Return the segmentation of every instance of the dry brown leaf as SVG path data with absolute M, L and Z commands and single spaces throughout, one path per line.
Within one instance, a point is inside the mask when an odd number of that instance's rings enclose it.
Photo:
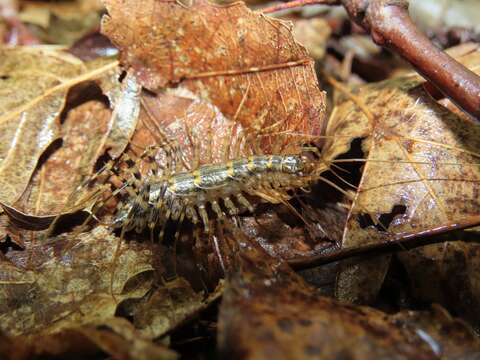
M 301 359 L 306 358 L 337 359 L 341 358 L 364 359 L 404 359 L 408 358 L 425 359 L 448 358 L 452 354 L 479 354 L 480 343 L 465 326 L 450 326 L 451 332 L 444 334 L 442 330 L 424 326 L 419 322 L 403 320 L 401 316 L 389 316 L 375 309 L 338 303 L 334 300 L 321 296 L 283 263 L 270 257 L 259 248 L 242 241 L 235 268 L 225 291 L 220 311 L 218 343 L 221 357 L 231 356 L 251 359 L 276 358 L 284 358 Z M 451 324 L 453 320 L 441 322 Z
M 102 30 L 120 50 L 121 61 L 125 67 L 132 68 L 140 83 L 148 89 L 156 92 L 166 87 L 179 85 L 192 91 L 195 95 L 217 107 L 226 118 L 240 123 L 244 127 L 251 127 L 257 123 L 266 126 L 279 123 L 278 132 L 285 129 L 316 134 L 321 129 L 325 110 L 324 93 L 319 90 L 313 67 L 313 60 L 309 58 L 305 49 L 293 40 L 291 24 L 250 11 L 244 4 L 239 2 L 223 6 L 211 4 L 204 0 L 195 1 L 190 8 L 171 1 L 148 0 L 140 3 L 134 0 L 124 1 L 109 0 L 105 2 L 109 15 L 103 19 Z
M 410 280 L 412 294 L 417 301 L 428 303 L 439 303 L 461 316 L 478 329 L 480 325 L 480 275 L 478 270 L 480 266 L 480 245 L 462 242 L 452 242 L 439 245 L 429 246 L 406 253 L 397 255 L 408 273 Z
M 82 193 L 75 190 L 92 172 L 96 160 L 108 149 L 111 156 L 116 157 L 120 155 L 128 144 L 137 124 L 140 107 L 140 88 L 132 76 L 127 75 L 121 84 L 118 81 L 119 72 L 115 62 L 110 59 L 101 59 L 88 63 L 78 63 L 82 71 L 76 78 L 65 80 L 60 78 L 45 89 L 41 89 L 30 102 L 17 106 L 13 103 L 3 116 L 6 120 L 6 130 L 12 133 L 9 146 L 15 140 L 11 149 L 5 148 L 5 167 L 0 176 L 0 181 L 5 184 L 4 197 L 0 199 L 5 210 L 16 225 L 26 228 L 35 229 L 45 228 L 57 214 L 74 210 L 76 203 L 75 199 L 80 199 Z M 102 103 L 93 101 L 72 109 L 68 109 L 65 120 L 60 124 L 59 114 L 64 110 L 66 92 L 74 85 L 78 86 L 70 93 L 69 102 L 83 104 L 82 96 L 95 87 L 100 88 L 110 101 L 113 112 Z M 43 127 L 46 118 L 50 123 L 50 138 L 44 135 L 45 130 L 40 129 L 38 134 L 31 134 L 32 130 L 26 131 L 23 127 L 22 114 L 29 114 L 37 110 L 37 116 L 30 121 L 35 125 Z M 63 139 L 62 145 L 47 156 L 41 167 L 36 169 L 30 182 L 31 172 L 50 142 L 60 137 Z M 52 109 L 44 108 L 45 94 L 59 103 L 56 113 L 48 113 Z M 22 94 L 21 83 L 13 82 L 10 89 Z M 20 172 L 21 179 L 17 179 L 8 172 Z M 41 53 L 37 54 L 37 61 L 43 61 L 45 56 Z M 26 81 L 30 81 L 29 70 L 25 69 Z M 40 139 L 36 142 L 32 142 L 30 136 L 35 135 Z
M 112 288 L 110 289 L 112 277 L 112 260 L 119 240 L 105 228 L 100 226 L 89 232 L 75 236 L 70 234 L 60 236 L 42 244 L 32 244 L 27 251 L 11 251 L 6 254 L 8 260 L 0 261 L 0 330 L 11 335 L 29 334 L 40 331 L 47 333 L 57 332 L 63 329 L 100 321 L 114 316 L 118 303 L 125 299 L 140 298 L 149 290 L 152 283 L 152 253 L 147 245 L 138 243 L 124 244 L 116 265 Z M 126 286 L 134 277 L 141 277 L 142 281 L 135 281 L 133 286 Z
M 83 64 L 73 57 L 67 54 L 47 52 L 40 49 L 20 48 L 16 49 L 2 49 L 0 56 L 1 90 L 0 97 L 1 101 L 0 106 L 0 201 L 11 204 L 21 195 L 24 190 L 40 156 L 53 141 L 59 137 L 59 128 L 58 117 L 64 105 L 67 92 L 84 70 Z
M 478 337 L 464 321 L 453 317 L 441 307 L 434 304 L 429 311 L 401 311 L 390 318 L 399 326 L 406 328 L 410 331 L 417 334 L 428 342 L 437 357 L 447 359 L 475 359 L 480 356 L 479 341 Z
M 0 148 L 0 203 L 11 204 L 18 200 L 25 189 L 40 157 L 53 141 L 60 137 L 60 126 L 59 117 L 64 107 L 68 90 L 74 85 L 116 72 L 117 65 L 115 61 L 110 61 L 102 66 L 94 69 L 88 69 L 81 61 L 68 54 L 46 50 L 39 48 L 18 48 L 14 49 L 2 49 L 0 68 L 2 86 L 0 110 L 0 131 L 1 135 Z
M 352 93 L 357 100 L 357 104 L 346 98 L 338 105 L 328 126 L 327 134 L 336 136 L 334 140 L 328 141 L 323 155 L 329 160 L 348 151 L 353 139 L 363 139 L 362 148 L 366 157 L 362 178 L 351 208 L 343 239 L 342 247 L 354 247 L 366 244 L 386 241 L 384 236 L 431 229 L 446 223 L 459 222 L 470 215 L 476 215 L 480 212 L 479 191 L 480 173 L 477 166 L 480 155 L 480 127 L 437 104 L 420 85 L 424 82 L 417 76 L 406 76 L 354 89 Z M 347 301 L 371 301 L 377 294 L 388 266 L 388 258 L 384 257 L 345 268 L 339 276 L 337 284 L 337 297 Z M 356 105 L 365 104 L 367 115 Z
M 62 146 L 54 152 L 33 176 L 26 191 L 19 200 L 12 206 L 19 211 L 38 216 L 55 214 L 67 210 L 67 200 L 82 180 L 82 175 L 90 174 L 99 152 L 103 147 L 102 139 L 108 132 L 108 128 L 111 112 L 109 108 L 99 101 L 90 101 L 71 110 L 61 128 Z
M 223 115 L 217 107 L 208 102 L 203 100 L 185 88 L 178 88 L 155 95 L 142 94 L 142 102 L 144 111 L 141 116 L 141 120 L 132 139 L 135 148 L 143 148 L 157 144 L 163 140 L 158 133 L 164 133 L 170 140 L 174 140 L 186 163 L 180 164 L 182 170 L 187 170 L 194 164 L 195 151 L 201 163 L 223 162 L 227 144 L 231 154 L 238 146 L 240 153 L 245 153 L 245 145 L 241 141 L 242 127 L 234 121 L 230 120 Z M 157 163 L 162 164 L 167 164 L 167 154 L 160 151 L 157 155 Z

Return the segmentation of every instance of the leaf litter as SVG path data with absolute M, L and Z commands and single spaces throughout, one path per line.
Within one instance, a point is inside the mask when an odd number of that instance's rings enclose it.
M 31 169 L 21 176 L 22 184 L 11 178 L 0 176 L 9 186 L 16 185 L 1 198 L 10 221 L 0 221 L 0 235 L 5 232 L 4 243 L 17 239 L 4 253 L 0 263 L 5 308 L 0 312 L 5 320 L 0 347 L 25 357 L 75 353 L 108 354 L 114 358 L 167 358 L 176 356 L 154 338 L 165 342 L 177 328 L 199 316 L 224 292 L 221 286 L 209 298 L 198 292 L 199 287 L 179 277 L 171 283 L 159 281 L 164 265 L 158 259 L 162 246 L 134 240 L 122 242 L 112 278 L 112 261 L 119 237 L 101 225 L 85 233 L 73 231 L 38 242 L 41 233 L 19 229 L 15 236 L 12 227 L 31 224 L 44 229 L 55 215 L 63 212 L 69 195 L 93 170 L 99 158 L 106 154 L 113 159 L 125 151 L 138 155 L 145 147 L 159 142 L 160 131 L 177 140 L 188 161 L 192 161 L 194 146 L 201 148 L 201 162 L 220 161 L 227 141 L 237 141 L 230 129 L 237 127 L 255 132 L 273 125 L 277 130 L 304 133 L 306 137 L 319 135 L 324 126 L 325 96 L 318 86 L 311 59 L 292 36 L 288 23 L 255 13 L 240 4 L 219 6 L 200 1 L 188 8 L 177 3 L 152 1 L 140 6 L 135 2 L 107 1 L 108 14 L 103 30 L 120 49 L 120 61 L 128 73 L 118 84 L 119 69 L 114 66 L 108 76 L 88 77 L 110 60 L 88 63 L 68 57 L 79 68 L 72 79 L 81 78 L 82 88 L 73 79 L 65 86 L 46 69 L 47 79 L 55 78 L 35 94 L 43 106 L 43 93 L 55 90 L 57 108 L 49 123 L 54 132 L 43 147 L 26 142 L 32 148 L 16 150 L 19 158 L 28 158 Z M 372 308 L 341 304 L 322 296 L 287 267 L 279 258 L 306 256 L 332 248 L 354 246 L 386 239 L 385 235 L 425 229 L 446 221 L 459 221 L 479 211 L 475 198 L 477 142 L 470 122 L 442 108 L 427 96 L 418 77 L 408 76 L 351 90 L 357 101 L 344 96 L 328 122 L 322 160 L 332 161 L 350 149 L 353 139 L 361 139 L 366 159 L 356 162 L 364 167 L 360 184 L 352 194 L 318 212 L 330 220 L 333 243 L 327 245 L 313 241 L 289 216 L 271 209 L 246 219 L 246 234 L 260 242 L 261 249 L 237 233 L 231 246 L 241 245 L 235 253 L 221 244 L 220 252 L 229 274 L 219 316 L 218 346 L 220 352 L 265 357 L 280 350 L 295 357 L 352 355 L 357 358 L 417 356 L 423 358 L 476 357 L 479 350 L 478 339 L 463 322 L 452 318 L 442 309 L 428 313 L 410 312 L 388 315 Z M 474 245 L 454 244 L 431 246 L 440 266 L 425 262 L 433 253 L 416 249 L 417 255 L 398 255 L 413 280 L 417 298 L 432 285 L 431 275 L 421 269 L 438 270 L 454 284 L 453 270 L 464 285 L 468 280 L 470 301 L 477 301 Z M 357 273 L 350 275 L 348 266 L 341 266 L 336 288 L 337 295 L 344 300 L 374 300 L 386 275 L 388 260 L 372 260 L 368 277 L 357 272 L 366 263 L 356 264 Z M 427 291 L 426 301 L 438 301 L 465 316 L 476 316 L 475 307 L 442 301 L 446 289 Z M 333 208 L 350 207 L 344 237 L 342 215 L 334 215 Z M 358 97 L 375 116 L 373 124 L 358 107 Z M 94 99 L 80 100 L 74 98 L 93 88 L 98 88 Z M 279 237 L 255 224 L 257 220 L 273 229 L 284 229 Z M 211 34 L 207 43 L 191 34 Z M 465 255 L 466 271 L 455 262 Z M 61 137 L 63 142 L 52 152 L 51 144 Z M 226 39 L 214 34 L 217 29 L 225 29 Z M 10 131 L 18 131 L 18 119 L 13 120 Z M 261 147 L 267 154 L 272 143 L 265 142 Z M 390 191 L 387 198 L 378 193 L 386 188 Z M 318 213 L 315 202 L 308 209 Z M 192 145 L 191 135 L 200 142 Z M 410 120 L 408 126 L 397 119 Z M 141 94 L 137 83 L 146 88 Z

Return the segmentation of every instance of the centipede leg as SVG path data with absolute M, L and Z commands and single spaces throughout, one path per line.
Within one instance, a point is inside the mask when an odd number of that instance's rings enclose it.
M 235 195 L 236 198 L 239 203 L 240 204 L 246 208 L 250 213 L 254 213 L 254 208 L 248 200 L 240 193 Z
M 216 200 L 212 200 L 214 201 L 211 201 L 211 205 L 213 210 L 217 216 L 218 219 L 224 219 L 225 215 L 222 210 L 220 206 Z
M 209 223 L 208 214 L 205 208 L 205 206 L 204 204 L 200 204 L 198 207 L 198 211 L 204 225 L 204 229 L 205 233 L 210 234 L 211 229 L 210 228 Z
M 239 213 L 238 209 L 230 198 L 231 197 L 225 197 L 223 200 L 223 201 L 228 212 L 230 216 L 235 216 Z

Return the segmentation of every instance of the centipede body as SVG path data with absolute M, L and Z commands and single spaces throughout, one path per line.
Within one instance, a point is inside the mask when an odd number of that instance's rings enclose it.
M 168 220 L 181 221 L 186 218 L 194 224 L 203 223 L 205 232 L 210 232 L 209 217 L 209 212 L 218 218 L 223 219 L 227 216 L 235 216 L 241 207 L 253 212 L 253 206 L 245 195 L 261 197 L 265 199 L 288 198 L 288 191 L 308 185 L 312 178 L 312 168 L 307 157 L 300 155 L 257 155 L 246 158 L 235 159 L 223 164 L 205 164 L 192 171 L 175 173 L 169 176 L 155 177 L 149 177 L 137 183 L 137 189 L 128 196 L 114 216 L 113 227 L 120 227 L 127 231 L 134 229 L 139 232 L 147 227 L 151 229 L 157 226 L 165 224 Z

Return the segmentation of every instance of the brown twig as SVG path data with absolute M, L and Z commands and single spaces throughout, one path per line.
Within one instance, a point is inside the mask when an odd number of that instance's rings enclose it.
M 340 4 L 339 0 L 295 0 L 290 2 L 274 5 L 270 7 L 264 8 L 261 11 L 265 14 L 267 14 L 281 11 L 294 8 L 297 8 L 309 5 L 338 5 Z
M 459 223 L 452 223 L 440 226 L 439 227 L 418 232 L 397 235 L 392 238 L 386 238 L 385 241 L 358 247 L 342 249 L 341 250 L 309 257 L 297 258 L 288 260 L 288 263 L 294 268 L 299 270 L 303 269 L 307 269 L 354 257 L 369 255 L 377 255 L 399 251 L 410 250 L 422 246 L 449 241 L 460 241 L 480 242 L 480 239 L 476 233 L 473 239 L 464 236 L 451 236 L 452 231 L 460 230 L 474 227 L 480 225 L 480 216 L 474 216 Z M 446 233 L 450 236 L 445 237 Z
M 347 0 L 329 1 L 297 0 L 266 9 L 269 13 L 289 8 L 315 4 L 343 4 L 352 20 L 370 33 L 373 40 L 376 44 L 393 50 L 413 65 L 417 71 L 421 74 L 462 109 L 480 121 L 480 77 L 468 69 L 441 50 L 435 47 L 425 35 L 419 31 L 408 15 L 408 0 Z
M 393 50 L 413 65 L 417 71 L 438 88 L 442 93 L 448 97 L 460 107 L 480 121 L 480 77 L 466 68 L 444 52 L 433 45 L 430 41 L 415 25 L 409 17 L 407 0 L 341 0 L 344 6 L 349 14 L 350 18 L 370 33 L 373 40 L 376 44 Z

